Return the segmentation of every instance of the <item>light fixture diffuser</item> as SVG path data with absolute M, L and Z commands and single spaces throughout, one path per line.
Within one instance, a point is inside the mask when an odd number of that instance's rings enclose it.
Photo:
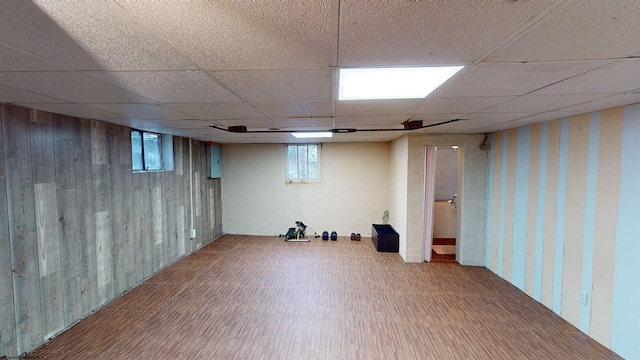
M 332 136 L 332 132 L 292 132 L 292 135 L 297 138 L 331 138 Z
M 339 100 L 362 100 L 385 99 L 403 99 L 424 98 L 463 68 L 463 66 L 445 66 L 441 67 L 412 67 L 390 68 L 353 68 L 339 69 Z

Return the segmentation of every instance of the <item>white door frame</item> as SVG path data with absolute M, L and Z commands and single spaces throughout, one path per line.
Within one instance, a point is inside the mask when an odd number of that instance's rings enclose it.
M 431 254 L 433 239 L 434 202 L 435 200 L 435 180 L 436 160 L 437 146 L 425 146 L 425 153 L 424 178 L 424 212 L 423 240 L 424 248 L 423 255 L 424 261 L 429 262 L 431 261 Z

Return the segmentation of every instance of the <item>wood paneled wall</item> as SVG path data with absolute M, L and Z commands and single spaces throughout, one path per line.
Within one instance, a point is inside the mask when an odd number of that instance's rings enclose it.
M 190 161 L 189 139 L 174 137 L 175 171 L 132 173 L 130 128 L 104 122 L 76 118 L 8 105 L 0 106 L 0 355 L 14 357 L 36 347 L 159 270 L 221 235 L 221 206 L 220 179 L 206 179 L 207 156 L 205 143 L 192 140 L 193 168 Z M 196 238 L 190 239 L 192 208 Z M 190 194 L 193 189 L 193 205 Z

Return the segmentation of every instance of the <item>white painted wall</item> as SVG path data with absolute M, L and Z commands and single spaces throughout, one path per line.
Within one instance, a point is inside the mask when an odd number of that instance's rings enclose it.
M 457 212 L 455 206 L 447 201 L 435 201 L 434 204 L 433 229 L 433 238 L 456 238 L 457 234 L 457 225 L 456 214 Z
M 424 214 L 424 180 L 425 146 L 444 146 L 459 145 L 460 158 L 461 164 L 458 175 L 462 177 L 458 194 L 458 215 L 457 260 L 464 265 L 484 266 L 485 226 L 486 228 L 488 152 L 478 149 L 485 135 L 432 134 L 408 136 L 408 169 L 406 179 L 407 184 L 406 225 L 398 225 L 398 227 L 406 226 L 406 236 L 400 236 L 405 238 L 406 244 L 405 252 L 400 252 L 406 262 L 419 262 L 423 261 L 424 240 L 423 236 Z
M 263 235 L 276 235 L 285 233 L 289 227 L 295 227 L 295 221 L 300 220 L 319 233 L 323 231 L 337 231 L 339 236 L 349 236 L 353 231 L 369 237 L 371 233 L 371 223 L 381 223 L 384 211 L 389 210 L 390 172 L 390 143 L 324 143 L 321 149 L 321 181 L 316 183 L 285 183 L 285 150 L 283 144 L 226 144 L 222 146 L 221 160 L 223 177 L 222 182 L 223 232 L 230 234 Z
M 407 185 L 408 163 L 408 137 L 405 136 L 395 140 L 391 144 L 391 152 L 390 157 L 391 161 L 390 168 L 390 179 L 389 222 L 399 235 L 399 254 L 406 260 L 406 245 L 407 223 L 407 208 L 408 190 Z

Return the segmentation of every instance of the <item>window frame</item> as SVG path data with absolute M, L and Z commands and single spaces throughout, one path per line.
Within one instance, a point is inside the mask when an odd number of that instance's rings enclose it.
M 321 155 L 322 143 L 293 143 L 291 144 L 284 144 L 284 158 L 285 156 L 284 165 L 284 174 L 286 183 L 313 183 L 321 181 Z M 317 178 L 291 178 L 289 175 L 289 151 L 290 147 L 294 147 L 298 148 L 300 146 L 316 146 L 317 152 L 317 157 L 316 161 L 317 163 L 316 169 L 317 173 Z M 299 161 L 297 164 L 297 169 L 299 172 Z M 309 166 L 309 162 L 310 161 L 306 160 L 307 166 Z
M 136 129 L 131 129 L 131 138 L 132 168 L 132 172 L 150 172 L 173 171 L 174 169 L 173 139 L 171 135 Z M 158 156 L 160 157 L 160 168 L 149 169 L 145 159 L 147 154 L 145 151 L 145 143 L 144 138 L 145 134 L 150 134 L 158 136 L 159 142 Z M 134 168 L 134 153 L 133 134 L 136 133 L 140 135 L 140 154 L 142 165 L 141 169 Z

